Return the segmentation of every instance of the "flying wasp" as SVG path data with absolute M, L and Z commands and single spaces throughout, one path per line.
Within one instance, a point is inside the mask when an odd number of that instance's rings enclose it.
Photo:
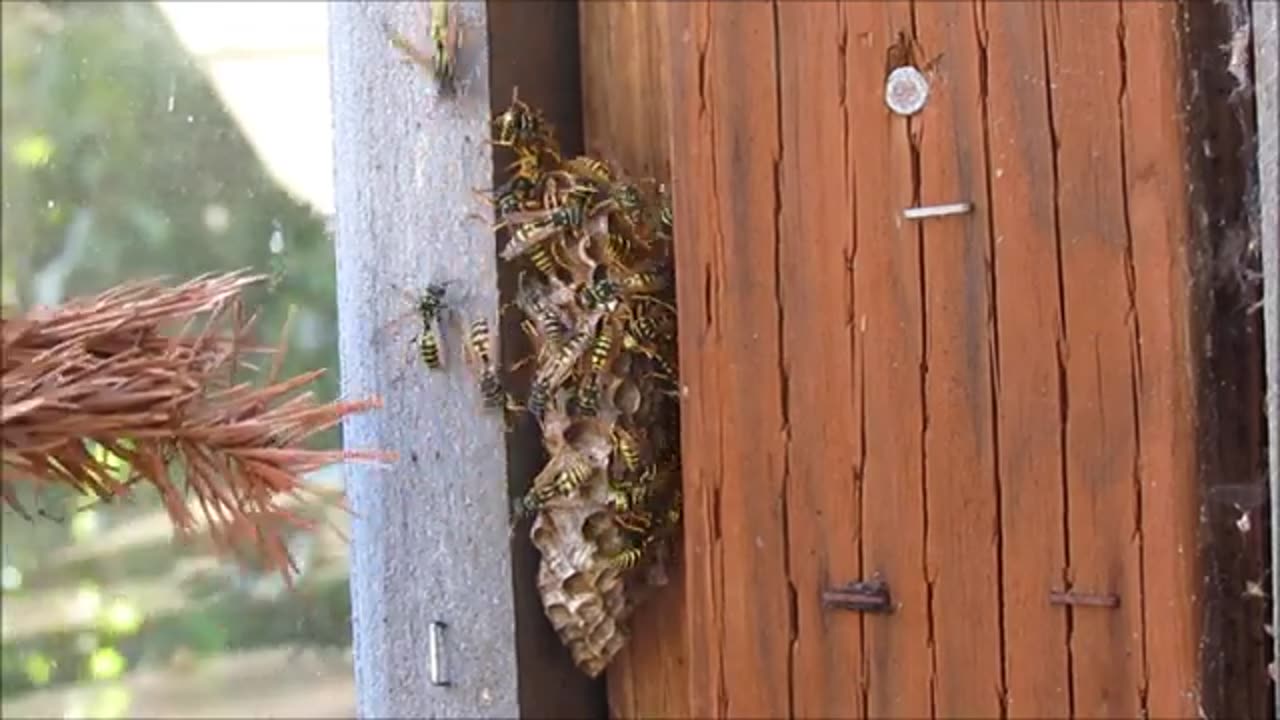
M 441 94 L 456 94 L 456 63 L 458 50 L 461 46 L 461 33 L 452 4 L 447 0 L 430 0 L 430 24 L 429 33 L 431 45 L 431 56 L 422 52 L 414 42 L 387 28 L 392 45 L 406 56 L 407 61 L 418 65 L 431 74 Z

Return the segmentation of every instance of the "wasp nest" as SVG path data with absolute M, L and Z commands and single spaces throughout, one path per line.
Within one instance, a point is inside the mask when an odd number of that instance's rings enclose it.
M 513 95 L 512 105 L 494 119 L 495 144 L 515 153 L 509 177 L 494 193 L 493 201 L 505 241 L 499 255 L 504 262 L 521 264 L 514 305 L 533 350 L 522 366 L 530 364 L 531 379 L 522 405 L 507 397 L 491 371 L 482 372 L 481 383 L 491 406 L 529 414 L 538 422 L 549 461 L 516 504 L 518 515 L 532 514 L 531 539 L 542 555 L 537 581 L 546 614 L 582 671 L 596 677 L 626 642 L 626 620 L 646 586 L 665 584 L 667 559 L 679 524 L 678 403 L 671 255 L 672 214 L 663 188 L 652 181 L 632 180 L 603 160 L 584 156 L 562 159 L 555 136 L 541 115 Z M 485 355 L 486 343 L 470 343 Z

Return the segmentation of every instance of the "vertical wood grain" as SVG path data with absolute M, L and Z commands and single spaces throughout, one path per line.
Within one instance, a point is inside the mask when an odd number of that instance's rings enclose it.
M 791 713 L 793 622 L 788 572 L 786 515 L 787 439 L 785 384 L 780 358 L 776 164 L 780 160 L 774 11 L 768 3 L 681 2 L 669 5 L 671 68 L 674 211 L 680 239 L 676 242 L 677 284 L 683 403 L 682 415 L 686 504 L 686 548 L 689 613 L 690 712 L 697 717 L 788 717 Z
M 778 319 L 782 338 L 781 371 L 785 381 L 787 454 L 784 484 L 789 578 L 794 614 L 789 661 L 797 670 L 792 677 L 793 712 L 800 717 L 861 717 L 864 713 L 862 618 L 855 613 L 822 608 L 821 590 L 861 579 L 860 533 L 861 412 L 854 360 L 862 345 L 856 340 L 852 266 L 857 250 L 850 196 L 854 191 L 852 170 L 846 162 L 829 160 L 847 151 L 846 77 L 843 8 L 837 4 L 777 3 L 781 125 L 780 157 L 776 166 L 778 193 L 775 210 L 779 229 L 777 259 L 780 293 Z
M 1007 714 L 1014 718 L 1061 718 L 1071 716 L 1067 610 L 1047 603 L 1048 590 L 1064 587 L 1067 571 L 1063 463 L 1065 379 L 1061 363 L 1065 334 L 1053 187 L 1056 181 L 1056 163 L 1043 32 L 1039 32 L 1044 7 L 1039 2 L 998 2 L 985 5 L 987 135 L 989 145 L 990 213 L 993 235 L 999 345 L 997 391 L 1003 574 Z
M 1134 717 L 1143 714 L 1146 691 L 1144 604 L 1141 571 L 1142 528 L 1140 511 L 1138 407 L 1142 371 L 1138 355 L 1141 339 L 1133 283 L 1135 269 L 1124 182 L 1125 163 L 1120 102 L 1126 81 L 1117 31 L 1120 26 L 1119 6 L 1059 2 L 1046 7 L 1045 23 L 1058 174 L 1055 196 L 1064 288 L 1065 340 L 1062 350 L 1066 382 L 1066 463 L 1069 570 L 1068 583 L 1076 592 L 1119 595 L 1119 609 L 1070 608 L 1074 715 L 1081 717 Z
M 867 717 L 932 717 L 937 668 L 932 647 L 933 610 L 926 556 L 927 527 L 924 468 L 925 388 L 921 371 L 925 360 L 921 243 L 917 227 L 902 222 L 901 210 L 915 203 L 917 191 L 909 120 L 890 114 L 884 103 L 884 83 L 891 55 L 899 52 L 911 31 L 912 9 L 908 2 L 843 3 L 845 44 L 842 58 L 848 133 L 840 156 L 830 151 L 829 162 L 841 162 L 852 174 L 851 209 L 857 246 L 848 271 L 852 278 L 858 370 L 856 379 L 861 419 L 861 539 L 863 576 L 881 578 L 889 584 L 894 601 L 893 615 L 864 615 L 864 712 Z
M 1200 435 L 1211 421 L 1214 394 L 1198 342 L 1205 290 L 1197 263 L 1193 154 L 1201 150 L 1187 120 L 1187 53 L 1197 52 L 1173 3 L 904 2 L 671 4 L 668 14 L 672 169 L 681 236 L 678 244 L 688 551 L 687 595 L 689 711 L 700 716 L 787 714 L 836 717 L 1189 717 L 1203 710 L 1201 644 L 1208 642 L 1199 547 L 1216 539 L 1198 520 L 1206 474 L 1216 472 Z M 848 614 L 822 609 L 818 595 L 824 586 L 877 576 L 890 583 L 893 614 Z M 924 70 L 931 83 L 929 103 L 911 119 L 890 114 L 882 100 L 887 72 L 905 60 Z M 972 202 L 969 215 L 916 222 L 901 219 L 905 206 Z M 1052 590 L 1120 596 L 1116 609 L 1050 605 Z
M 1141 387 L 1139 411 L 1144 584 L 1148 668 L 1148 711 L 1151 717 L 1195 717 L 1202 713 L 1200 671 L 1197 661 L 1203 628 L 1201 620 L 1203 603 L 1197 545 L 1201 496 L 1198 488 L 1196 398 L 1196 350 L 1193 339 L 1194 248 L 1187 205 L 1175 200 L 1185 196 L 1189 178 L 1184 164 L 1172 161 L 1188 153 L 1186 123 L 1177 111 L 1183 100 L 1179 35 L 1180 11 L 1175 5 L 1134 4 L 1123 7 L 1123 36 L 1127 79 L 1122 105 L 1125 152 L 1125 186 L 1130 227 L 1138 229 L 1132 236 L 1136 316 L 1141 322 L 1139 353 Z
M 668 111 L 665 3 L 621 0 L 614 2 L 579 2 L 582 73 L 584 142 L 587 153 L 609 160 L 631 175 L 642 178 L 652 177 L 662 182 L 670 182 Z M 686 659 L 685 590 L 684 567 L 676 567 L 671 574 L 669 585 L 655 592 L 640 606 L 632 619 L 630 640 L 607 670 L 610 716 L 625 718 L 689 718 Z
M 1004 694 L 1000 556 L 999 477 L 997 473 L 994 398 L 998 370 L 992 248 L 988 215 L 988 168 L 984 125 L 987 61 L 985 22 L 979 4 L 918 2 L 914 9 L 919 64 L 930 69 L 931 83 L 927 112 L 913 119 L 913 148 L 919 167 L 917 202 L 924 205 L 965 201 L 975 208 L 969 215 L 921 221 L 925 346 L 922 370 L 925 392 L 925 465 L 928 571 L 933 614 L 933 642 L 937 667 L 934 710 L 937 717 L 998 717 L 1003 713 Z

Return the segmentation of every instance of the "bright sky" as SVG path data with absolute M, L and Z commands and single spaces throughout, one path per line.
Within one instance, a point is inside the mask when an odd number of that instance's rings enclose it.
M 196 2 L 189 0 L 157 0 L 157 4 L 189 51 L 200 60 L 221 98 L 272 175 L 296 197 L 328 216 L 333 210 L 331 129 L 327 48 L 327 8 L 324 2 Z

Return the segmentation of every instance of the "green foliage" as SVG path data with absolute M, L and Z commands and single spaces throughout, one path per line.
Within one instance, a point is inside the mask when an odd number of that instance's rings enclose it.
M 0 283 L 6 301 L 24 307 L 61 302 L 68 296 L 96 292 L 125 280 L 161 276 L 183 279 L 203 273 L 249 266 L 278 275 L 272 286 L 246 298 L 260 314 L 257 327 L 263 342 L 276 343 L 290 303 L 309 321 L 293 323 L 284 375 L 319 367 L 331 369 L 315 388 L 322 397 L 334 397 L 337 385 L 333 252 L 321 217 L 289 196 L 268 174 L 206 78 L 185 51 L 158 10 L 149 3 L 48 4 L 0 2 L 3 30 L 0 178 L 3 195 L 0 247 L 5 258 Z M 282 259 L 271 252 L 271 237 L 278 227 L 283 235 L 288 273 L 279 274 Z M 337 432 L 330 432 L 316 444 L 336 447 Z
M 24 308 L 96 292 L 126 280 L 163 276 L 179 281 L 201 274 L 250 266 L 272 276 L 272 284 L 248 296 L 260 342 L 276 344 L 290 307 L 295 307 L 283 377 L 322 366 L 331 370 L 314 389 L 322 399 L 336 396 L 337 380 L 333 251 L 320 216 L 291 197 L 271 178 L 213 88 L 152 3 L 0 3 L 0 201 L 0 301 Z M 65 488 L 45 488 L 35 497 L 20 492 L 27 510 L 61 520 L 25 522 L 8 510 L 0 511 L 6 598 L 48 597 L 24 615 L 6 614 L 0 654 L 0 697 L 9 700 L 32 689 L 93 682 L 100 692 L 87 711 L 99 716 L 128 716 L 130 698 L 117 679 L 188 649 L 200 655 L 279 644 L 345 647 L 350 643 L 349 596 L 344 570 L 305 592 L 264 600 L 227 590 L 230 580 L 214 576 L 204 597 L 180 588 L 178 566 L 200 556 L 196 549 L 157 540 L 112 549 L 106 538 L 159 515 L 156 498 L 146 493 L 77 513 L 88 500 Z M 181 599 L 178 607 L 166 606 L 131 586 L 168 577 Z M 61 615 L 72 604 L 84 616 L 30 633 L 19 632 L 32 613 Z M 337 447 L 338 433 L 316 437 L 316 446 Z M 128 474 L 127 463 L 116 457 L 117 472 Z

